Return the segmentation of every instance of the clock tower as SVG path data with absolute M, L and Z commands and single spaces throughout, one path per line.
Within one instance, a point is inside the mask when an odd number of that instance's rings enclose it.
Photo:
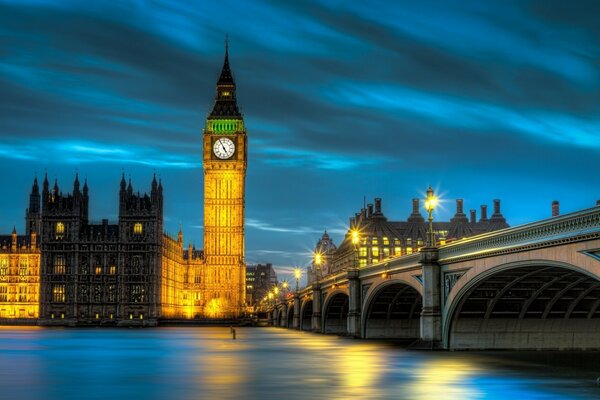
M 205 266 L 203 288 L 203 316 L 211 318 L 236 318 L 243 313 L 245 301 L 245 252 L 244 235 L 245 179 L 247 163 L 247 138 L 243 118 L 236 101 L 236 86 L 230 68 L 228 58 L 228 46 L 226 42 L 224 65 L 216 86 L 216 96 L 214 106 L 207 118 L 203 134 L 204 202 L 204 248 Z

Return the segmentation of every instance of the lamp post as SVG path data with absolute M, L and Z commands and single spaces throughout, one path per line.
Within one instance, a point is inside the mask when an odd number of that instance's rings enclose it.
M 323 272 L 321 270 L 321 266 L 323 263 L 323 254 L 317 251 L 313 253 L 313 261 L 316 268 L 315 273 L 316 282 L 318 285 L 319 281 L 319 272 Z
M 350 232 L 351 238 L 351 242 L 353 246 L 354 252 L 354 268 L 359 268 L 358 259 L 358 248 L 360 241 L 360 234 L 357 228 L 352 228 Z
M 432 248 L 435 247 L 435 236 L 433 228 L 433 217 L 432 213 L 438 203 L 438 199 L 435 195 L 433 190 L 430 185 L 426 193 L 425 208 L 428 213 L 429 228 L 428 229 L 428 247 Z
M 294 271 L 294 276 L 296 280 L 296 292 L 300 291 L 299 290 L 299 281 L 302 275 L 302 272 L 300 268 L 295 268 Z

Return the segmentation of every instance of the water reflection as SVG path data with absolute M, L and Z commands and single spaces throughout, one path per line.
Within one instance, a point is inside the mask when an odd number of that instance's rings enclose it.
M 486 399 L 490 398 L 585 399 L 600 396 L 595 380 L 600 373 L 600 357 L 595 353 L 458 353 L 409 351 L 394 345 L 270 328 L 238 329 L 238 339 L 233 341 L 228 328 L 91 329 L 0 328 L 0 398 L 26 399 L 134 399 L 322 399 Z

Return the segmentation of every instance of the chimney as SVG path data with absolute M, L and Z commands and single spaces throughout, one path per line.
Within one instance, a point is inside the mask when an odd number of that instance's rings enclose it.
M 412 201 L 412 206 L 413 208 L 412 213 L 415 214 L 419 214 L 419 204 L 420 200 L 417 198 L 413 198 Z
M 368 204 L 367 207 L 367 217 L 370 218 L 373 214 L 373 204 Z
M 367 210 L 365 208 L 361 208 L 361 214 L 360 212 L 361 218 L 361 220 L 365 221 L 363 220 L 366 218 L 366 214 Z
M 476 222 L 476 211 L 475 209 L 471 209 L 470 212 L 470 222 L 471 224 L 475 224 Z
M 456 214 L 463 214 L 463 199 L 457 199 L 456 202 Z
M 554 200 L 552 203 L 551 209 L 552 211 L 552 217 L 556 217 L 560 215 L 559 206 L 559 201 Z
M 486 221 L 488 220 L 487 215 L 487 205 L 481 205 L 481 216 L 480 221 Z
M 500 214 L 500 201 L 499 199 L 495 199 L 493 200 L 494 206 L 494 214 Z
M 375 213 L 377 214 L 381 214 L 381 198 L 376 198 L 374 199 L 375 203 Z

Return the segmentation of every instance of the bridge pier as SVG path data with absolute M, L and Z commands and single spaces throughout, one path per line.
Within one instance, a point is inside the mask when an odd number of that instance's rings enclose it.
M 293 324 L 291 328 L 296 329 L 300 329 L 300 299 L 298 294 L 297 291 L 294 295 L 293 306 Z
M 311 325 L 312 331 L 320 333 L 322 332 L 321 307 L 321 291 L 320 287 L 316 286 L 313 290 L 313 311 Z
M 347 274 L 349 294 L 349 303 L 347 325 L 348 336 L 359 338 L 361 337 L 361 288 L 359 276 L 359 269 L 353 268 L 348 270 Z
M 286 303 L 282 303 L 280 311 L 281 316 L 279 325 L 278 326 L 282 327 L 286 327 L 287 321 L 287 305 Z
M 442 347 L 441 299 L 441 270 L 438 262 L 439 256 L 439 252 L 437 248 L 423 248 L 421 251 L 420 263 L 422 267 L 423 293 L 423 304 L 420 322 L 420 338 L 423 346 L 433 349 Z

